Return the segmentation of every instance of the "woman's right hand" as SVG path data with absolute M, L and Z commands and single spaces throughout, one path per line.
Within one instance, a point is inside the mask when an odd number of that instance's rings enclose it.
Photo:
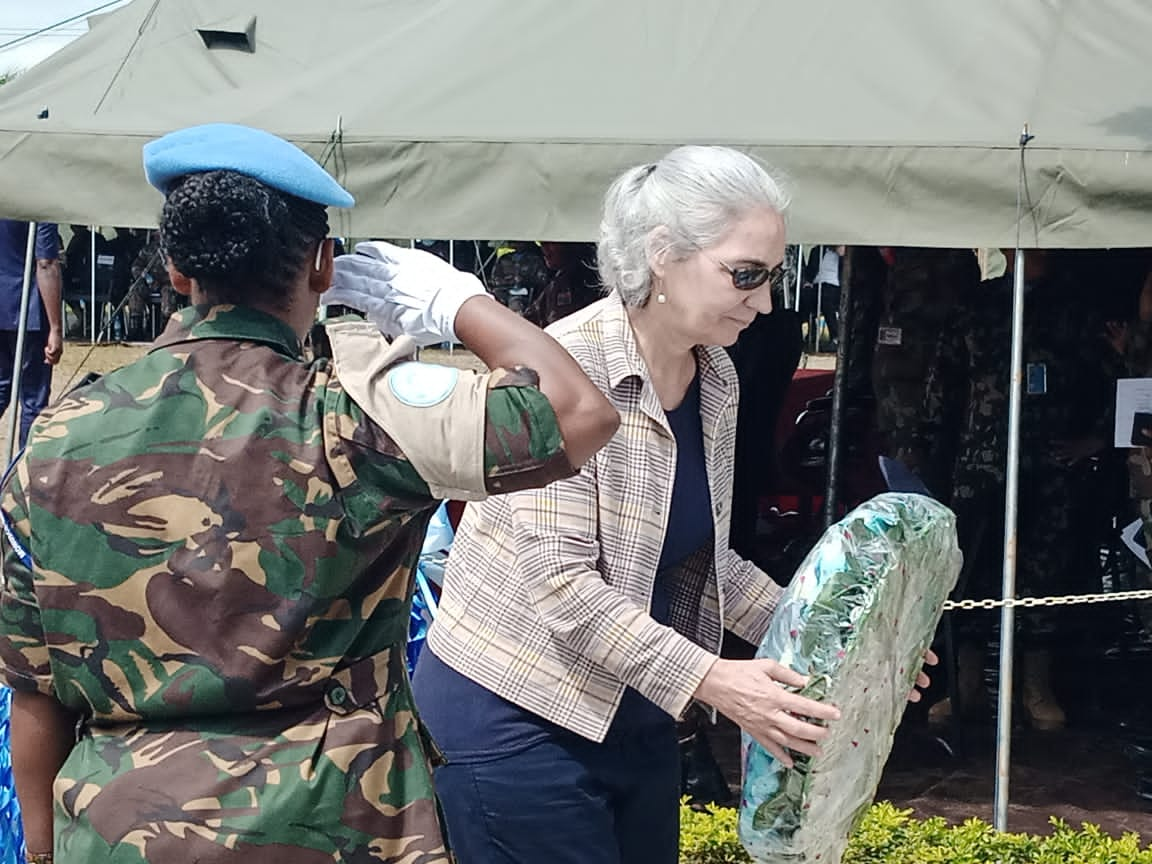
M 715 708 L 735 722 L 786 767 L 792 767 L 793 761 L 788 750 L 815 756 L 820 754 L 819 742 L 828 734 L 827 728 L 802 718 L 826 721 L 839 720 L 840 712 L 836 708 L 788 691 L 784 687 L 804 687 L 808 679 L 771 659 L 737 660 L 718 659 L 696 690 L 695 698 Z

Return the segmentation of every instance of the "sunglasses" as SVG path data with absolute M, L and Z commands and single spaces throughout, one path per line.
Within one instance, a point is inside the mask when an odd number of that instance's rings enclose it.
M 772 268 L 764 266 L 750 266 L 734 268 L 723 262 L 713 258 L 705 253 L 707 257 L 728 273 L 735 288 L 742 291 L 752 291 L 769 282 L 772 289 L 777 289 L 782 285 L 785 274 L 784 262 Z

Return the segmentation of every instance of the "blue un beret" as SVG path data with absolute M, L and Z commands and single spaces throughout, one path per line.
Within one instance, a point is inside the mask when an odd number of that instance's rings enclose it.
M 174 181 L 186 175 L 216 170 L 229 170 L 249 176 L 269 186 L 305 200 L 328 206 L 352 207 L 354 198 L 316 162 L 297 146 L 269 133 L 240 125 L 217 123 L 190 127 L 170 133 L 145 145 L 143 150 L 144 170 L 149 183 L 166 195 Z

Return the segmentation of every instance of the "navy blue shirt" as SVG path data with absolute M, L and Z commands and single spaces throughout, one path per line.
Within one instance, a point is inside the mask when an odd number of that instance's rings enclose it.
M 482 761 L 522 750 L 564 729 L 498 696 L 440 661 L 429 648 L 424 648 L 412 683 L 417 705 L 432 735 L 449 760 L 459 762 Z M 676 469 L 668 521 L 649 612 L 656 621 L 668 625 L 670 618 L 670 599 L 677 566 L 713 540 L 713 526 L 700 411 L 699 377 L 693 380 L 680 406 L 665 413 L 677 443 Z M 626 688 L 609 734 L 671 724 L 673 718 L 633 688 Z
M 19 327 L 19 317 L 28 239 L 28 222 L 0 219 L 0 330 L 16 331 Z M 57 225 L 53 223 L 37 223 L 34 255 L 37 260 L 58 260 L 60 251 Z M 27 329 L 35 331 L 48 329 L 46 316 L 35 280 L 35 269 L 29 304 Z

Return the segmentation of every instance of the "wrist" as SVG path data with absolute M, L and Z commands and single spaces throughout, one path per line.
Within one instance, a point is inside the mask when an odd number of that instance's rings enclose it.
M 53 853 L 49 852 L 45 853 L 37 853 L 27 852 L 25 860 L 27 864 L 53 864 Z
M 728 662 L 716 656 L 697 686 L 693 698 L 718 709 L 717 701 L 721 700 L 721 692 L 723 688 L 722 678 L 724 670 L 724 665 Z

